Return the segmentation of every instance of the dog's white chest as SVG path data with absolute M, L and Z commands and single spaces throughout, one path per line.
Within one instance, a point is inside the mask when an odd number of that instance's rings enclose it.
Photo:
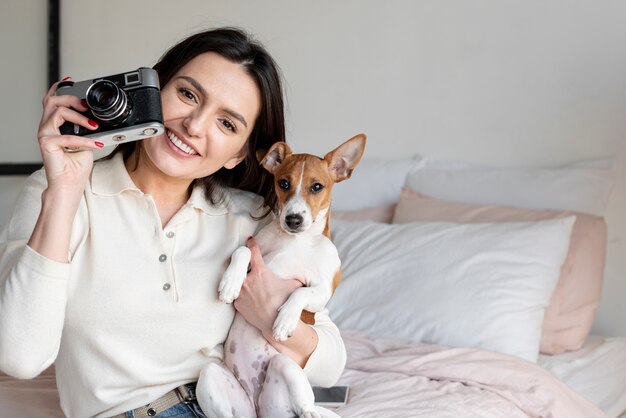
M 276 236 L 275 232 L 268 226 L 269 231 L 264 229 L 260 232 L 257 238 L 264 259 L 269 269 L 279 277 L 285 279 L 291 279 L 296 278 L 302 280 L 307 286 L 316 283 L 331 284 L 335 274 L 340 269 L 340 260 L 336 248 L 328 238 L 322 235 L 312 236 Z

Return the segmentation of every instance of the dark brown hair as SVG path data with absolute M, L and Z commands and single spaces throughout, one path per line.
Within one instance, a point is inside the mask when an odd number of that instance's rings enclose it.
M 215 205 L 223 200 L 223 187 L 231 187 L 256 193 L 264 198 L 264 205 L 271 210 L 276 207 L 276 197 L 274 193 L 272 175 L 259 165 L 256 156 L 257 150 L 267 150 L 276 142 L 285 140 L 284 106 L 280 72 L 274 60 L 262 45 L 241 29 L 227 27 L 208 30 L 191 35 L 169 49 L 153 67 L 158 73 L 161 87 L 165 86 L 180 69 L 198 55 L 209 52 L 214 52 L 234 63 L 241 64 L 256 83 L 261 95 L 260 111 L 248 140 L 246 157 L 233 169 L 221 169 L 209 176 L 195 180 L 194 184 L 202 183 L 207 199 Z M 136 142 L 129 142 L 118 146 L 108 157 L 121 152 L 126 159 L 136 151 Z

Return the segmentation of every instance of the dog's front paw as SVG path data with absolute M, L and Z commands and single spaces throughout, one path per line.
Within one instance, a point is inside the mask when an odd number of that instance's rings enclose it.
M 245 271 L 243 275 L 243 279 L 241 278 L 241 274 L 234 269 L 228 268 L 224 274 L 220 282 L 218 290 L 219 296 L 220 301 L 227 303 L 231 303 L 239 296 L 243 282 L 245 279 Z
M 278 341 L 284 341 L 292 336 L 299 322 L 301 310 L 293 307 L 286 302 L 280 309 L 273 326 L 273 337 Z
M 232 303 L 239 295 L 242 286 L 246 278 L 250 259 L 250 251 L 246 246 L 237 248 L 231 257 L 231 261 L 224 274 L 221 280 L 218 288 L 219 300 L 226 303 Z

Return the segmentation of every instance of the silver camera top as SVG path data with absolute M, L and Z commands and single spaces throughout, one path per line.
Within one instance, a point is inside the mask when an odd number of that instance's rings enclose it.
M 104 80 L 108 80 L 127 91 L 134 89 L 148 87 L 153 87 L 159 89 L 159 81 L 157 72 L 149 68 L 143 67 L 134 71 L 103 77 L 75 82 L 60 82 L 56 95 L 73 95 L 85 99 L 87 91 L 91 85 Z

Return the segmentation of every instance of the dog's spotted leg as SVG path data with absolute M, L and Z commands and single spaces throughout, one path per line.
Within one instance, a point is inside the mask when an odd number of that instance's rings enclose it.
M 272 357 L 268 366 L 266 378 L 258 401 L 259 411 L 259 418 L 291 418 L 295 415 L 300 418 L 321 418 L 314 404 L 314 395 L 308 380 L 299 365 L 285 355 L 278 354 Z
M 239 295 L 242 286 L 246 278 L 251 257 L 251 253 L 248 247 L 243 246 L 236 249 L 231 258 L 231 262 L 224 274 L 220 282 L 218 290 L 220 300 L 226 303 L 232 303 Z
M 250 399 L 231 371 L 222 364 L 212 363 L 208 363 L 201 371 L 196 390 L 199 405 L 206 416 L 212 418 L 252 418 L 256 416 L 252 403 Z

